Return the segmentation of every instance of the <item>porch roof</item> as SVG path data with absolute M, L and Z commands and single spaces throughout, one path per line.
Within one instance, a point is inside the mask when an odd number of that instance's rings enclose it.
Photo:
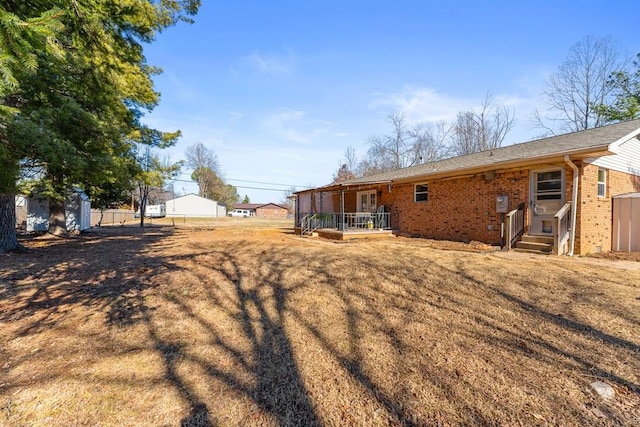
M 421 179 L 439 179 L 498 169 L 517 167 L 526 167 L 548 161 L 562 161 L 564 155 L 569 155 L 573 160 L 615 154 L 620 144 L 640 135 L 640 119 L 637 119 L 592 129 L 545 138 L 466 155 L 460 156 L 377 174 L 319 188 L 313 190 L 329 191 L 347 187 L 354 187 L 374 184 L 415 182 Z
M 302 193 L 312 191 L 317 191 L 328 192 L 342 190 L 365 190 L 373 187 L 377 187 L 381 185 L 389 185 L 392 181 L 391 179 L 381 180 L 367 180 L 365 176 L 364 178 L 356 180 L 351 180 L 346 182 L 331 184 L 317 188 L 300 191 L 295 193 Z

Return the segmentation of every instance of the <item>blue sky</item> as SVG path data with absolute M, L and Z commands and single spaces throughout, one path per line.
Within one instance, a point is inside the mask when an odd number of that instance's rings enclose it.
M 449 1 L 305 0 L 204 1 L 193 25 L 181 24 L 167 30 L 144 49 L 148 62 L 165 70 L 155 78 L 156 88 L 162 95 L 160 104 L 144 121 L 160 130 L 182 130 L 181 142 L 166 151 L 173 161 L 183 159 L 186 147 L 201 142 L 216 153 L 227 181 L 237 187 L 241 196 L 248 195 L 252 202 L 280 202 L 285 188 L 294 185 L 300 188 L 329 184 L 349 145 L 362 157 L 367 151 L 367 137 L 390 131 L 385 118 L 392 112 L 403 112 L 411 123 L 453 119 L 458 111 L 477 108 L 488 92 L 515 112 L 516 126 L 507 137 L 505 144 L 528 141 L 541 133 L 532 127 L 532 111 L 542 107 L 540 95 L 546 79 L 562 63 L 570 47 L 588 35 L 613 37 L 628 54 L 638 53 L 637 18 L 640 7 L 637 1 Z M 175 182 L 176 191 L 198 193 L 195 183 Z M 189 181 L 190 171 L 186 169 L 180 178 Z

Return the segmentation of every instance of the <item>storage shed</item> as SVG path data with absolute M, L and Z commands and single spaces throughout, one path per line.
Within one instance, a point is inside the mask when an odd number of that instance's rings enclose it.
M 74 189 L 69 195 L 65 203 L 65 211 L 67 231 L 82 231 L 90 228 L 91 205 L 89 197 L 82 190 Z M 40 198 L 36 195 L 26 199 L 26 231 L 47 231 L 49 226 L 49 200 L 46 198 Z
M 613 197 L 613 228 L 612 251 L 636 252 L 640 251 L 640 193 L 629 193 L 620 195 Z

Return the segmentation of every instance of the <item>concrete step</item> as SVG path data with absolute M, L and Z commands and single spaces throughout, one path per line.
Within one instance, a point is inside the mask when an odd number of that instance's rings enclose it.
M 540 243 L 548 244 L 552 246 L 554 242 L 554 238 L 551 236 L 526 235 L 523 235 L 521 241 L 525 242 Z
M 515 248 L 512 249 L 512 251 L 522 253 L 527 253 L 539 255 L 551 255 L 552 253 L 553 252 L 541 251 L 540 250 L 524 249 L 515 247 Z
M 532 241 L 525 241 L 523 237 L 523 240 L 516 242 L 516 249 L 522 249 L 532 251 L 543 252 L 548 253 L 552 252 L 553 248 L 553 238 L 551 243 L 544 243 Z

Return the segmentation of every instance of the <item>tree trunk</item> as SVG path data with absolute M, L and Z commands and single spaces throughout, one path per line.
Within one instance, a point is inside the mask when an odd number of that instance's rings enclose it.
M 48 233 L 58 236 L 62 236 L 67 234 L 66 221 L 65 209 L 64 204 L 64 200 L 58 200 L 50 197 L 49 202 L 49 222 Z
M 18 244 L 15 228 L 16 217 L 15 208 L 15 196 L 10 194 L 0 194 L 0 253 L 4 253 L 10 251 L 23 248 Z
M 140 220 L 140 227 L 143 228 L 144 226 L 146 210 L 146 198 L 144 195 L 139 202 Z

